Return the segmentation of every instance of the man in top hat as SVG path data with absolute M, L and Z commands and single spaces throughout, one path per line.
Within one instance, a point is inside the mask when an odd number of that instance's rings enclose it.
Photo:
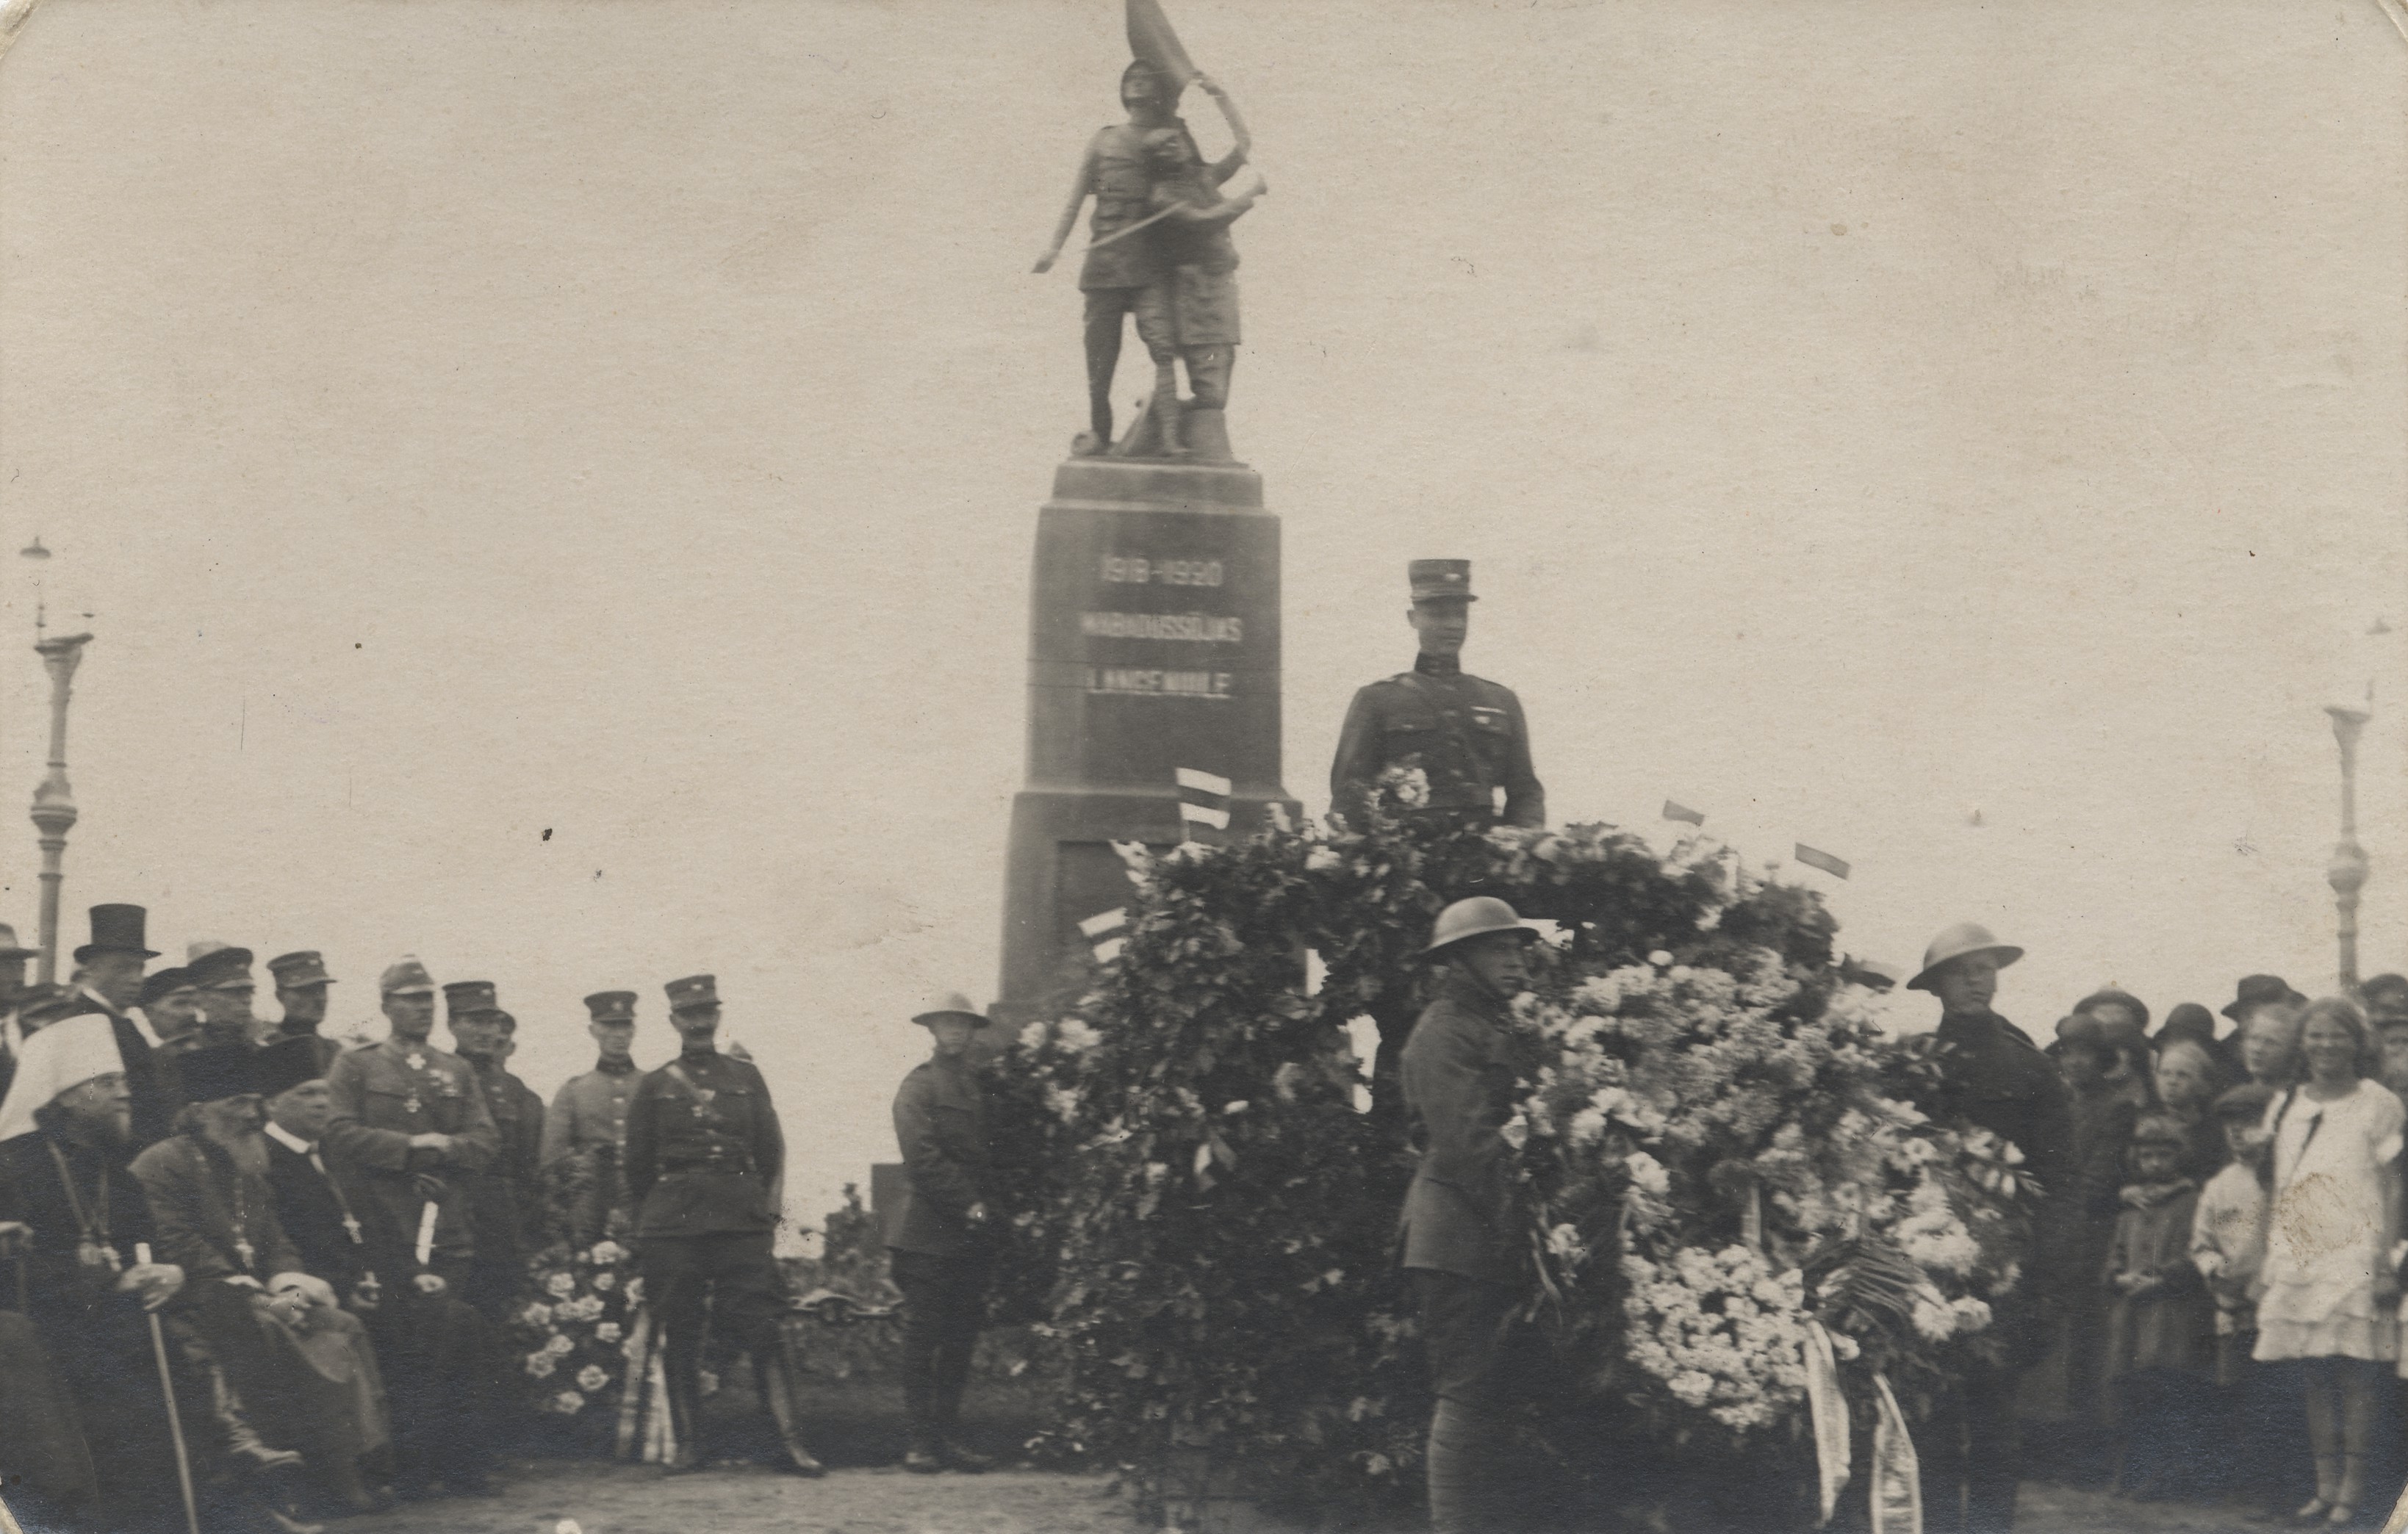
M 74 950 L 73 958 L 83 975 L 79 990 L 105 1011 L 118 1043 L 132 1101 L 132 1136 L 136 1149 L 153 1143 L 170 1132 L 170 1122 L 177 1103 L 149 1040 L 126 1011 L 140 999 L 147 959 L 159 956 L 145 944 L 146 910 L 131 904 L 105 904 L 90 908 L 91 941 Z
M 581 1193 L 571 1211 L 571 1239 L 580 1246 L 624 1229 L 628 1214 L 624 1168 L 628 1108 L 640 1074 L 632 1059 L 638 996 L 633 991 L 604 991 L 584 997 L 590 1019 L 588 1031 L 598 1051 L 594 1069 L 568 1079 L 559 1089 L 545 1118 L 539 1160 L 547 1171 L 572 1158 L 580 1166 Z
M 494 1349 L 485 1323 L 427 1264 L 417 1260 L 408 1233 L 394 1224 L 385 1206 L 366 1194 L 353 1167 L 323 1141 L 333 1105 L 312 1035 L 281 1039 L 260 1049 L 253 1065 L 266 1119 L 267 1183 L 279 1223 L 308 1272 L 323 1279 L 372 1338 L 392 1404 L 396 1484 L 406 1498 L 424 1495 L 437 1481 L 455 1493 L 488 1491 L 496 1424 L 493 1373 L 486 1361 Z
M 137 1154 L 130 1168 L 150 1209 L 160 1255 L 183 1269 L 194 1321 L 267 1441 L 298 1451 L 337 1505 L 355 1512 L 371 1507 L 359 1459 L 389 1443 L 383 1385 L 363 1325 L 341 1307 L 330 1284 L 307 1270 L 277 1217 L 270 1187 L 254 1047 L 247 1041 L 191 1051 L 178 1062 L 189 1105 L 178 1115 L 178 1132 Z
M 282 1015 L 270 1039 L 303 1038 L 309 1039 L 322 1074 L 342 1050 L 338 1041 L 323 1037 L 321 1031 L 328 1010 L 332 979 L 318 951 L 295 951 L 270 959 L 267 964 Z
M 257 1043 L 261 1027 L 254 1011 L 256 987 L 252 971 L 253 956 L 251 951 L 214 940 L 199 940 L 189 945 L 186 968 L 193 977 L 201 1011 L 200 1027 L 205 1044 L 220 1047 Z
M 1922 967 L 1907 986 L 1936 995 L 1943 1011 L 1933 1039 L 1945 1115 L 1986 1130 L 2015 1147 L 2048 1198 L 2065 1195 L 2070 1160 L 2071 1104 L 2061 1074 L 2027 1034 L 1991 1010 L 2000 969 L 2023 957 L 2023 949 L 2000 942 L 1983 926 L 1966 922 L 1945 928 L 1928 946 Z M 2046 1340 L 2041 1317 L 2001 1301 L 1993 1326 L 2013 1355 L 2009 1367 L 1971 1366 L 1940 1409 L 1943 1416 L 1923 1455 L 1924 1504 L 1930 1530 L 1985 1534 L 2012 1527 L 2020 1456 L 2014 1399 L 2017 1374 Z M 2025 1270 L 2039 1271 L 2038 1248 L 2025 1254 Z
M 456 1292 L 464 1285 L 474 1259 L 474 1242 L 464 1180 L 498 1154 L 498 1135 L 471 1066 L 428 1042 L 435 1018 L 435 985 L 423 962 L 408 955 L 383 970 L 379 984 L 391 1032 L 383 1041 L 337 1054 L 325 1077 L 333 1107 L 324 1140 L 358 1168 L 361 1187 L 429 1258 Z
M 1415 1169 L 1400 1218 L 1403 1267 L 1410 1271 L 1421 1310 L 1436 1404 L 1427 1440 L 1427 1484 L 1432 1534 L 1473 1534 L 1513 1522 L 1496 1464 L 1508 1438 L 1517 1374 L 1514 1344 L 1527 1340 L 1512 1324 L 1521 1295 L 1522 1262 L 1509 1149 L 1499 1133 L 1512 1113 L 1516 1082 L 1532 1067 L 1505 1027 L 1512 999 L 1529 984 L 1528 946 L 1538 936 L 1503 899 L 1481 896 L 1455 901 L 1439 913 L 1424 955 L 1441 974 L 1403 1050 L 1402 1085 Z
M 629 1106 L 625 1166 L 648 1305 L 663 1331 L 665 1376 L 677 1448 L 669 1469 L 685 1471 L 700 1467 L 699 1350 L 706 1319 L 713 1331 L 747 1350 L 786 1454 L 780 1468 L 812 1477 L 824 1472 L 799 1438 L 798 1417 L 785 1361 L 772 1236 L 780 1216 L 785 1141 L 760 1070 L 716 1050 L 721 1007 L 712 975 L 698 975 L 670 982 L 666 988 L 681 1051 L 676 1059 L 641 1078 Z
M 991 1461 L 964 1448 L 959 1441 L 960 1406 L 980 1329 L 1000 1228 L 989 1211 L 995 1180 L 983 1096 L 968 1054 L 973 1037 L 990 1022 L 961 992 L 938 996 L 911 1018 L 932 1034 L 933 1054 L 906 1076 L 893 1103 L 893 1119 L 907 1174 L 906 1198 L 889 1242 L 892 1276 L 907 1301 L 902 1373 L 910 1441 L 904 1468 L 915 1472 L 989 1469 Z
M 1426 778 L 1428 811 L 1455 814 L 1484 827 L 1500 819 L 1512 825 L 1538 826 L 1545 824 L 1544 795 L 1532 766 L 1526 724 L 1517 695 L 1500 684 L 1469 675 L 1459 665 L 1472 594 L 1468 560 L 1426 559 L 1411 561 L 1409 622 L 1420 638 L 1414 668 L 1358 690 L 1346 717 L 1331 773 L 1332 810 L 1354 817 L 1381 795 L 1380 777 L 1392 768 L 1419 769 Z
M 173 1319 L 191 1313 L 194 1284 L 172 1261 L 141 1262 L 138 1248 L 161 1245 L 144 1192 L 124 1165 L 132 1139 L 133 1106 L 110 1020 L 96 1010 L 60 1019 L 27 1039 L 17 1078 L 0 1107 L 0 1236 L 24 1266 L 24 1310 L 67 1399 L 63 1427 L 89 1448 L 91 1508 L 75 1508 L 96 1528 L 165 1531 L 183 1528 L 172 1432 L 145 1312 L 164 1310 Z M 215 1509 L 226 1527 L 257 1527 L 271 1505 L 290 1500 L 279 1481 L 299 1468 L 299 1455 L 265 1446 L 226 1395 L 212 1388 L 210 1358 L 180 1339 L 167 1353 L 178 1412 L 205 1496 L 229 1470 L 238 1478 L 231 1505 Z
M 535 1223 L 543 1103 L 524 1083 L 503 1068 L 499 1055 L 505 1023 L 514 1031 L 515 1021 L 499 1008 L 494 984 L 484 980 L 449 982 L 443 987 L 449 1029 L 457 1054 L 472 1067 L 495 1128 L 498 1148 L 493 1158 L 467 1177 L 470 1220 L 474 1228 L 475 1258 L 462 1296 L 495 1326 L 504 1324 L 523 1276 L 523 1262 Z

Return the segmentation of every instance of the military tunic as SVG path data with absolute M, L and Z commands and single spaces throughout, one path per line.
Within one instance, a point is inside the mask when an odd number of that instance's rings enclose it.
M 1499 818 L 1494 792 L 1503 789 L 1502 821 L 1512 825 L 1538 826 L 1545 824 L 1544 793 L 1533 768 L 1526 724 L 1516 694 L 1498 683 L 1464 673 L 1453 658 L 1419 655 L 1413 670 L 1366 686 L 1356 692 L 1344 724 L 1331 775 L 1332 808 L 1341 814 L 1354 811 L 1373 791 L 1379 776 L 1390 767 L 1421 768 L 1428 779 L 1430 810 L 1471 812 L 1491 820 Z
M 704 1318 L 749 1351 L 777 1347 L 781 1314 L 771 1247 L 785 1153 L 781 1130 L 765 1082 L 754 1065 L 705 1049 L 684 1051 L 677 1060 L 642 1077 L 629 1108 L 625 1165 L 649 1303 L 661 1319 L 668 1369 L 679 1375 L 695 1367 Z
M 531 1089 L 497 1063 L 480 1059 L 471 1063 L 495 1127 L 498 1148 L 491 1162 L 466 1178 L 476 1254 L 466 1298 L 492 1321 L 501 1323 L 523 1278 L 523 1258 L 538 1242 L 541 1223 L 538 1173 L 545 1105 Z
M 906 1164 L 908 1189 L 891 1240 L 891 1276 L 907 1299 L 901 1369 L 910 1429 L 915 1448 L 931 1453 L 957 1433 L 960 1403 L 985 1314 L 985 1297 L 995 1256 L 995 1226 L 972 1225 L 967 1211 L 991 1197 L 995 1180 L 983 1096 L 970 1064 L 963 1057 L 939 1054 L 908 1073 L 892 1105 L 896 1135 Z
M 436 1229 L 435 1266 L 456 1288 L 464 1282 L 475 1251 L 466 1175 L 480 1169 L 498 1154 L 499 1138 L 481 1090 L 466 1062 L 430 1044 L 392 1039 L 341 1054 L 330 1068 L 327 1080 L 334 1109 L 323 1140 L 358 1170 L 363 1190 L 415 1244 L 424 1197 L 414 1181 L 417 1173 L 431 1173 L 444 1180 Z M 432 1132 L 455 1137 L 449 1157 L 408 1147 L 410 1136 Z
M 629 1061 L 614 1066 L 606 1062 L 562 1083 L 544 1119 L 538 1162 L 549 1172 L 572 1156 L 589 1168 L 594 1186 L 572 1213 L 574 1238 L 581 1243 L 616 1229 L 628 1216 L 624 1170 L 628 1111 L 642 1073 Z

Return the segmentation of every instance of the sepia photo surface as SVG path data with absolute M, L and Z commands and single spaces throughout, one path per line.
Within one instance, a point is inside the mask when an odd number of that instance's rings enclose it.
M 1028 774 L 1037 517 L 1088 417 L 1077 226 L 1053 271 L 1033 273 L 1096 129 L 1120 121 L 1130 33 L 1119 0 L 22 0 L 0 72 L 0 619 L 22 648 L 0 672 L 0 787 L 43 780 L 54 698 L 35 641 L 88 633 L 67 715 L 58 979 L 97 904 L 141 905 L 163 966 L 196 943 L 321 952 L 334 981 L 325 1035 L 382 1039 L 379 975 L 414 954 L 436 982 L 491 980 L 517 1022 L 511 1069 L 545 1102 L 593 1061 L 588 994 L 634 991 L 639 1068 L 674 1058 L 667 982 L 707 974 L 781 1116 L 786 1254 L 897 1152 L 895 1085 L 927 1054 L 926 998 L 999 999 L 1009 825 Z M 1263 194 L 1231 225 L 1245 308 L 1225 425 L 1276 524 L 1278 787 L 1316 818 L 1355 690 L 1414 666 L 1408 561 L 1465 559 L 1477 592 L 1463 665 L 1516 694 L 1551 826 L 1608 823 L 1669 847 L 1688 810 L 1746 865 L 1820 894 L 1846 953 L 1902 982 L 1950 924 L 1975 922 L 2022 951 L 1997 1004 L 2042 1046 L 2079 998 L 2107 987 L 2221 1010 L 2244 974 L 2282 974 L 2307 998 L 2408 964 L 2408 17 L 2388 0 L 2132 0 L 2014 7 L 1877 0 L 1378 5 L 1166 0 L 1184 52 L 1240 107 Z M 2367 860 L 2353 974 L 2340 975 L 2329 863 L 2344 832 L 2332 708 L 2357 711 L 2354 836 Z M 1139 1513 L 996 1482 L 1000 1524 L 935 1502 L 896 1527 L 1129 1527 Z M 35 946 L 42 853 L 29 822 L 0 863 L 0 917 Z M 647 1484 L 609 1482 L 619 1522 L 549 1481 L 508 1509 L 630 1529 Z M 791 1485 L 774 1512 L 726 1503 L 724 1527 L 826 1527 Z M 2023 1527 L 2115 1527 L 2104 1500 L 2069 1511 L 2027 1487 Z M 1899 986 L 1868 1002 L 1888 1034 L 1928 1031 L 1935 1004 Z M 1154 379 L 1133 330 L 1110 396 L 1123 426 Z M 351 1527 L 465 1529 L 485 1515 L 407 1504 Z M 1206 158 L 1230 151 L 1229 122 L 1194 88 L 1180 108 Z M 2394 1447 L 2366 1499 L 2378 1522 L 2408 1471 Z

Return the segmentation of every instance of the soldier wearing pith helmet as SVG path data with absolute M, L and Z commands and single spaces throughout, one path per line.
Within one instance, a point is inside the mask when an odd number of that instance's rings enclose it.
M 1529 984 L 1528 947 L 1538 936 L 1502 898 L 1480 896 L 1456 901 L 1439 913 L 1425 956 L 1442 972 L 1403 1050 L 1402 1081 L 1411 1142 L 1418 1159 L 1401 1217 L 1403 1257 L 1417 1294 L 1437 1401 L 1427 1441 L 1427 1480 L 1432 1534 L 1468 1534 L 1514 1523 L 1507 1488 L 1498 1482 L 1497 1463 L 1509 1434 L 1516 1369 L 1513 1350 L 1528 1340 L 1511 1325 L 1521 1296 L 1521 1235 L 1514 1207 L 1512 1154 L 1500 1132 L 1512 1115 L 1517 1082 L 1532 1065 L 1505 1027 L 1513 998 Z
M 799 1416 L 782 1347 L 782 1305 L 771 1246 L 781 1207 L 784 1147 L 779 1118 L 758 1068 L 716 1049 L 722 1009 L 712 975 L 696 975 L 670 982 L 666 988 L 681 1051 L 674 1061 L 642 1078 L 627 1113 L 626 1171 L 649 1307 L 662 1326 L 666 1380 L 676 1446 L 669 1469 L 700 1469 L 699 1353 L 705 1323 L 750 1353 L 755 1379 L 784 1451 L 778 1468 L 810 1477 L 824 1473 L 799 1437 Z
M 1532 766 L 1527 726 L 1519 699 L 1511 689 L 1463 671 L 1460 661 L 1473 594 L 1468 559 L 1421 559 L 1409 563 L 1411 603 L 1407 617 L 1420 642 L 1413 668 L 1358 690 L 1344 723 L 1331 774 L 1332 810 L 1358 818 L 1367 801 L 1377 796 L 1380 775 L 1391 768 L 1419 768 L 1428 782 L 1427 812 L 1460 816 L 1484 827 L 1498 822 L 1537 827 L 1545 822 L 1544 793 Z
M 2001 970 L 2025 953 L 1975 923 L 1961 923 L 1942 930 L 1928 946 L 1921 968 L 1907 986 L 1937 996 L 1943 1012 L 1932 1038 L 1944 1114 L 1959 1125 L 1985 1128 L 2014 1147 L 2046 1197 L 2063 1196 L 2071 1139 L 2070 1097 L 2058 1070 L 2028 1036 L 1992 1010 Z M 1970 1364 L 1937 1407 L 1941 1425 L 1922 1460 L 1924 1505 L 1938 1513 L 1933 1529 L 2005 1530 L 2012 1527 L 2020 1458 L 2014 1392 L 2019 1373 L 2044 1342 L 2042 1321 L 2028 1303 L 2029 1283 L 2019 1298 L 2010 1297 L 1995 1307 L 1994 1331 L 2011 1354 L 2007 1365 Z M 2038 1242 L 2020 1255 L 2026 1273 L 2038 1274 L 2044 1248 Z M 2053 1229 L 2061 1216 L 2044 1208 L 2040 1224 Z
M 972 1039 L 990 1021 L 965 994 L 951 991 L 934 997 L 911 1016 L 931 1033 L 934 1054 L 907 1075 L 895 1098 L 892 1115 L 908 1178 L 906 1201 L 890 1240 L 892 1276 L 907 1299 L 902 1373 L 910 1440 L 904 1468 L 914 1472 L 987 1469 L 992 1463 L 960 1442 L 960 1406 L 980 1329 L 999 1226 L 991 1208 L 995 1181 L 983 1095 L 968 1055 Z

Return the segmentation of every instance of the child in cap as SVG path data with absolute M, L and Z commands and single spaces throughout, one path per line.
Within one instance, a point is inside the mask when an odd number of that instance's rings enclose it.
M 2213 1377 L 2214 1308 L 2189 1253 L 2199 1186 L 2181 1170 L 2189 1143 L 2179 1122 L 2160 1112 L 2142 1116 L 2134 1129 L 2128 1160 L 2132 1178 L 2119 1190 L 2120 1208 L 2101 1277 L 2110 1297 L 2104 1375 L 2118 1441 L 2114 1492 L 2143 1500 L 2158 1499 L 2172 1492 L 2174 1474 L 2198 1437 L 2202 1389 Z

